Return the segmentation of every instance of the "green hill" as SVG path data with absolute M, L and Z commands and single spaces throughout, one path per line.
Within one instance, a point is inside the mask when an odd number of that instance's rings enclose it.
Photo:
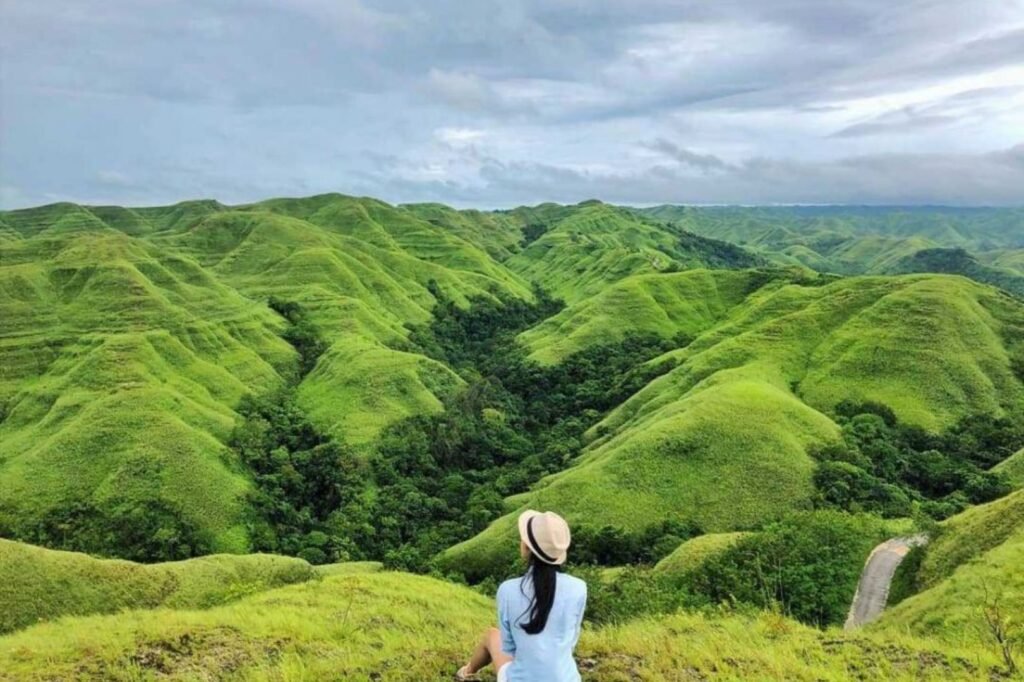
M 980 264 L 976 258 L 963 249 L 955 248 L 951 249 L 926 249 L 920 250 L 909 256 L 902 258 L 887 269 L 895 273 L 938 272 L 963 275 L 977 281 L 997 286 L 1020 296 L 1024 296 L 1024 275 L 1010 269 Z
M 838 428 L 827 415 L 843 399 L 889 404 L 901 420 L 937 431 L 974 412 L 1021 414 L 1024 407 L 1024 387 L 1011 369 L 1008 349 L 1017 349 L 1024 338 L 1024 306 L 1004 294 L 961 278 L 938 276 L 845 279 L 818 286 L 777 282 L 763 287 L 687 346 L 653 362 L 673 361 L 675 368 L 644 387 L 589 432 L 591 443 L 569 469 L 544 479 L 530 491 L 506 500 L 511 512 L 476 537 L 445 552 L 444 563 L 474 573 L 506 560 L 501 550 L 514 535 L 515 509 L 556 508 L 578 524 L 635 531 L 668 519 L 690 520 L 711 533 L 748 528 L 810 503 L 813 466 L 807 448 L 838 438 Z
M 203 201 L 140 210 L 61 204 L 1 214 L 9 239 L 0 242 L 0 443 L 0 535 L 45 539 L 61 523 L 110 524 L 153 503 L 182 530 L 181 551 L 244 551 L 248 545 L 242 518 L 249 482 L 223 444 L 237 420 L 234 409 L 245 394 L 266 392 L 282 384 L 295 366 L 295 350 L 281 338 L 285 322 L 265 305 L 270 295 L 302 305 L 331 347 L 298 390 L 298 399 L 319 427 L 356 446 L 367 446 L 387 425 L 408 416 L 440 411 L 442 399 L 462 382 L 450 370 L 410 347 L 406 324 L 426 322 L 435 300 L 427 287 L 433 282 L 463 306 L 469 296 L 530 298 L 530 286 L 486 252 L 510 243 L 509 220 L 496 217 L 461 233 L 417 216 L 426 208 L 402 209 L 369 199 L 328 195 L 234 207 Z M 470 221 L 465 215 L 450 211 L 451 221 Z M 82 537 L 82 548 L 102 549 Z
M 1013 485 L 1018 488 L 1024 488 L 1024 448 L 1006 460 L 995 467 L 994 470 L 1004 473 L 1009 477 Z
M 712 533 L 698 536 L 683 543 L 675 550 L 656 564 L 654 568 L 655 575 L 675 576 L 683 576 L 699 567 L 707 560 L 722 553 L 751 534 L 740 532 L 732 533 Z
M 797 207 L 707 207 L 660 206 L 638 211 L 703 236 L 726 240 L 748 248 L 776 263 L 802 265 L 818 271 L 845 274 L 878 274 L 896 272 L 925 272 L 959 274 L 1021 294 L 1024 287 L 1018 278 L 1024 273 L 1017 254 L 1024 239 L 1024 214 L 1019 208 L 1005 208 L 807 206 Z
M 1011 617 L 1024 611 L 1024 574 L 1019 569 L 1024 563 L 1024 491 L 1019 491 L 1007 497 L 969 510 L 944 522 L 936 539 L 926 549 L 915 578 L 921 591 L 887 611 L 876 627 L 885 632 L 910 632 L 937 636 L 951 642 L 991 642 L 981 613 L 987 604 L 998 603 L 1003 612 Z
M 856 636 L 808 629 L 777 615 L 722 609 L 638 619 L 688 595 L 657 595 L 662 576 L 689 572 L 752 531 L 769 538 L 773 522 L 822 504 L 840 506 L 814 514 L 849 520 L 840 487 L 864 482 L 902 516 L 922 485 L 951 486 L 913 500 L 936 518 L 1006 493 L 1005 480 L 981 471 L 1019 447 L 1011 423 L 1024 418 L 1024 301 L 961 276 L 891 272 L 943 269 L 1012 289 L 1022 237 L 1021 211 L 844 207 L 626 209 L 593 201 L 488 212 L 329 194 L 228 206 L 208 200 L 145 208 L 61 204 L 0 213 L 0 536 L 141 561 L 204 555 L 201 559 L 147 565 L 0 541 L 0 631 L 21 630 L 0 637 L 0 679 L 445 679 L 493 617 L 493 604 L 470 588 L 380 568 L 438 569 L 493 582 L 515 561 L 515 514 L 527 507 L 559 510 L 574 524 L 579 554 L 605 567 L 594 593 L 598 613 L 630 616 L 613 627 L 588 627 L 579 652 L 587 679 L 993 679 L 996 660 L 976 636 L 962 636 L 987 585 L 1000 584 L 1008 608 L 1020 609 L 1021 492 L 950 518 L 919 564 L 920 593 L 895 607 L 874 632 Z M 380 560 L 322 566 L 270 555 L 225 556 L 255 547 L 326 561 Z M 1023 450 L 997 466 L 1019 487 Z M 850 402 L 875 404 L 857 418 L 845 412 Z
M 185 609 L 206 608 L 253 593 L 289 584 L 308 581 L 316 577 L 313 567 L 299 559 L 267 555 L 214 555 L 178 562 L 145 565 L 121 560 L 99 560 L 83 554 L 50 550 L 0 539 L 0 602 L 5 606 L 0 612 L 0 635 L 39 622 L 65 616 L 111 613 L 127 609 L 167 607 Z
M 238 601 L 204 611 L 153 610 L 61 620 L 0 638 L 0 680 L 46 679 L 265 679 L 448 680 L 494 617 L 491 600 L 464 587 L 399 572 L 334 576 L 246 597 Z M 903 636 L 847 635 L 836 631 L 820 632 L 776 616 L 708 616 L 679 614 L 584 631 L 578 653 L 584 675 L 595 682 L 635 679 L 658 681 L 679 680 L 680 670 L 693 679 L 747 680 L 752 679 L 855 680 L 867 677 L 897 680 L 988 680 L 997 663 L 992 654 L 957 649 Z
M 530 358 L 542 363 L 556 363 L 573 353 L 594 345 L 613 343 L 632 333 L 649 334 L 669 338 L 680 336 L 695 337 L 723 318 L 757 288 L 772 278 L 771 274 L 754 270 L 707 270 L 701 269 L 669 274 L 632 276 L 610 285 L 595 295 L 565 309 L 560 313 L 520 335 L 519 339 L 531 352 Z
M 524 233 L 532 229 L 539 236 L 506 262 L 512 270 L 538 283 L 566 301 L 575 302 L 600 291 L 605 285 L 635 274 L 645 274 L 703 267 L 753 267 L 762 263 L 758 258 L 731 244 L 700 237 L 649 219 L 628 210 L 597 202 L 586 202 L 572 207 L 541 206 L 534 209 L 518 209 L 511 213 L 524 222 Z
M 0 299 L 0 367 L 0 404 L 4 405 L 0 434 L 0 530 L 7 536 L 79 501 L 103 509 L 142 500 L 162 504 L 214 550 L 239 551 L 246 547 L 239 519 L 246 480 L 226 463 L 222 441 L 234 424 L 233 407 L 244 393 L 280 382 L 276 368 L 293 362 L 294 350 L 277 335 L 282 325 L 275 314 L 212 277 L 191 258 L 161 249 L 111 229 L 45 238 L 26 238 L 0 247 L 0 286 L 7 295 Z

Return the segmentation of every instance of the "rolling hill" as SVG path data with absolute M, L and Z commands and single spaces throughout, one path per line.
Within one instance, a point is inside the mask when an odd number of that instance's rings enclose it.
M 527 508 L 557 508 L 578 524 L 635 530 L 669 519 L 691 520 L 708 532 L 740 531 L 810 503 L 813 465 L 807 448 L 838 438 L 838 428 L 828 415 L 842 399 L 881 402 L 891 407 L 901 420 L 937 431 L 976 411 L 1020 415 L 1024 406 L 1024 386 L 1011 368 L 1010 354 L 1018 353 L 1024 337 L 1024 306 L 1007 295 L 956 276 L 857 277 L 826 283 L 791 283 L 783 279 L 764 285 L 688 345 L 651 362 L 672 362 L 675 368 L 651 382 L 589 430 L 590 443 L 571 467 L 540 482 L 531 491 L 507 500 L 510 513 L 476 537 L 447 551 L 444 564 L 464 568 L 471 574 L 503 561 L 517 511 Z M 571 336 L 573 313 L 591 315 L 585 302 L 564 310 L 558 327 Z M 642 302 L 658 313 L 661 304 L 652 298 L 627 297 L 628 309 Z M 611 319 L 636 317 L 636 312 L 602 311 Z
M 487 212 L 330 194 L 229 206 L 211 200 L 144 208 L 58 204 L 0 214 L 0 536 L 142 561 L 208 555 L 184 561 L 133 564 L 0 539 L 0 632 L 26 629 L 0 637 L 0 679 L 48 678 L 437 679 L 448 676 L 494 609 L 471 588 L 355 562 L 313 568 L 301 559 L 244 553 L 281 528 L 279 551 L 327 562 L 351 557 L 493 581 L 515 560 L 515 514 L 527 507 L 559 510 L 580 533 L 582 551 L 616 550 L 603 575 L 633 575 L 622 565 L 660 559 L 618 546 L 639 537 L 690 539 L 642 576 L 683 575 L 748 533 L 821 503 L 812 453 L 847 436 L 841 403 L 882 403 L 921 440 L 939 437 L 970 416 L 1024 418 L 1024 301 L 983 282 L 1014 290 L 1024 217 L 1017 209 L 882 209 L 846 207 L 627 209 L 595 201 Z M 998 662 L 972 628 L 980 589 L 999 582 L 1009 607 L 1019 608 L 1019 492 L 947 519 L 919 565 L 919 590 L 863 636 L 813 630 L 775 614 L 729 611 L 650 616 L 586 630 L 580 653 L 588 679 L 759 679 L 991 679 Z M 400 525 L 414 516 L 434 525 L 421 545 Z M 1022 451 L 995 467 L 1020 488 Z M 977 471 L 969 483 L 1007 493 L 1004 481 Z M 596 599 L 632 599 L 614 579 Z M 253 413 L 250 397 L 267 397 L 269 409 Z M 356 545 L 360 533 L 380 544 Z
M 117 612 L 122 610 L 160 607 L 184 609 L 208 608 L 256 592 L 315 579 L 317 575 L 313 567 L 300 559 L 269 555 L 212 555 L 183 561 L 158 564 L 140 564 L 127 561 L 96 559 L 83 554 L 50 550 L 0 539 L 0 601 L 4 606 L 0 619 L 0 635 L 40 622 L 71 615 L 86 615 Z
M 152 678 L 179 680 L 213 677 L 225 680 L 298 678 L 362 680 L 448 680 L 494 615 L 490 600 L 467 588 L 426 577 L 397 573 L 355 573 L 273 589 L 206 610 L 130 610 L 114 615 L 71 618 L 40 624 L 0 639 L 0 680 L 35 680 L 40 672 L 52 679 L 125 679 Z M 603 682 L 626 679 L 677 680 L 682 669 L 697 680 L 711 676 L 724 680 L 761 679 L 856 680 L 869 676 L 895 680 L 988 679 L 998 666 L 994 656 L 904 636 L 854 635 L 818 631 L 777 616 L 727 615 L 714 616 L 683 613 L 584 631 L 578 656 L 587 679 Z
M 433 282 L 464 304 L 467 296 L 530 297 L 528 284 L 472 243 L 405 210 L 369 200 L 331 195 L 229 208 L 213 202 L 196 202 L 148 210 L 62 204 L 2 214 L 10 236 L 0 247 L 0 320 L 0 415 L 0 532 L 9 536 L 34 535 L 30 527 L 54 525 L 65 510 L 77 506 L 104 517 L 141 502 L 161 502 L 201 544 L 215 551 L 245 551 L 247 544 L 242 500 L 250 485 L 223 445 L 237 419 L 234 409 L 244 394 L 265 392 L 285 382 L 295 363 L 295 350 L 279 336 L 286 323 L 265 304 L 270 295 L 301 304 L 332 346 L 297 392 L 314 421 L 347 442 L 362 446 L 395 419 L 442 410 L 440 398 L 461 383 L 449 369 L 415 352 L 408 343 L 406 324 L 428 320 L 434 300 L 426 285 Z
M 639 210 L 642 214 L 670 223 L 703 236 L 725 240 L 744 246 L 776 263 L 802 265 L 818 271 L 843 274 L 878 274 L 908 272 L 935 272 L 957 274 L 1002 287 L 1018 295 L 1022 293 L 1019 251 L 1024 242 L 1024 213 L 1019 209 L 938 207 L 867 207 L 845 206 L 743 207 L 709 207 L 660 206 Z

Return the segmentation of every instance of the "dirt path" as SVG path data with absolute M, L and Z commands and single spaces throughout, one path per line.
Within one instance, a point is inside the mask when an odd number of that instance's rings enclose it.
M 877 618 L 885 608 L 892 579 L 897 568 L 911 548 L 927 543 L 927 538 L 924 534 L 905 537 L 895 538 L 881 544 L 874 549 L 865 564 L 849 614 L 844 627 L 848 630 L 854 629 L 870 622 Z

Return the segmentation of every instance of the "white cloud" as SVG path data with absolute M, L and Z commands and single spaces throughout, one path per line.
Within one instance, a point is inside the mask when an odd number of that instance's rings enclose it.
M 881 0 L 763 2 L 759 0 L 484 0 L 473 4 L 457 0 L 255 0 L 36 0 L 5 5 L 0 32 L 0 138 L 0 173 L 6 186 L 19 188 L 0 197 L 5 207 L 61 198 L 153 203 L 210 195 L 234 202 L 293 192 L 336 190 L 375 194 L 387 200 L 431 199 L 476 204 L 594 196 L 617 201 L 912 201 L 1024 203 L 1013 155 L 998 156 L 1024 139 L 1024 0 L 974 4 L 967 13 L 961 0 L 897 3 Z

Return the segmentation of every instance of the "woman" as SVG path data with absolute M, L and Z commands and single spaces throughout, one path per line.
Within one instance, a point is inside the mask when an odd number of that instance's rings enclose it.
M 578 640 L 587 597 L 586 582 L 560 572 L 559 567 L 564 564 L 571 541 L 569 527 L 563 518 L 554 513 L 528 510 L 519 517 L 520 553 L 527 562 L 527 572 L 522 578 L 509 580 L 501 585 L 497 594 L 498 628 L 489 628 L 467 664 L 456 673 L 456 680 L 474 680 L 478 671 L 490 663 L 494 664 L 498 682 L 579 682 L 580 676 L 573 658 L 573 651 Z

